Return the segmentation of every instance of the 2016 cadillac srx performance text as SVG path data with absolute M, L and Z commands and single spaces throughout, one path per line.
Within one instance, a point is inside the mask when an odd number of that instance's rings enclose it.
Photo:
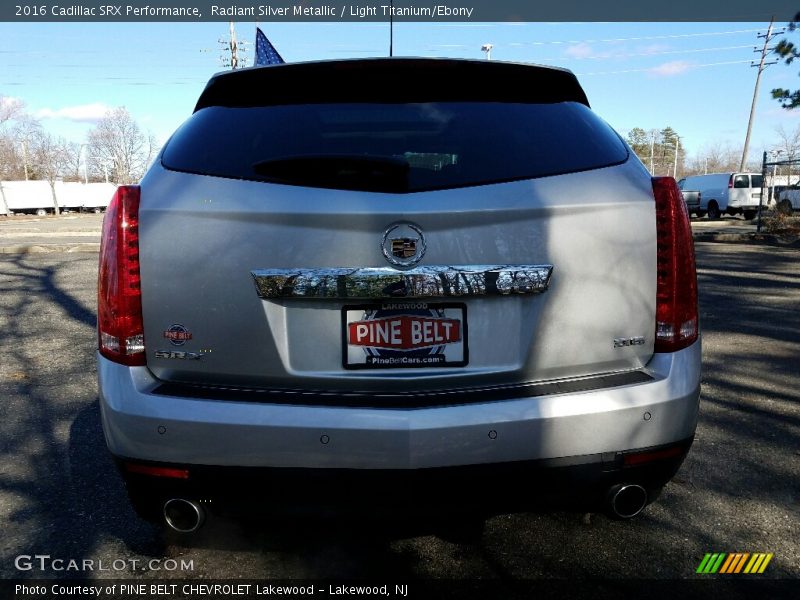
M 99 279 L 98 366 L 103 430 L 138 511 L 183 532 L 197 529 L 208 512 L 246 502 L 262 509 L 331 502 L 412 508 L 431 505 L 523 508 L 550 494 L 581 504 L 603 505 L 617 517 L 634 517 L 675 473 L 691 446 L 699 411 L 700 349 L 693 242 L 683 199 L 673 178 L 653 178 L 615 132 L 591 110 L 577 79 L 566 70 L 487 61 L 393 58 L 305 63 L 245 69 L 212 77 L 190 118 L 173 135 L 140 185 L 119 187 L 104 220 Z

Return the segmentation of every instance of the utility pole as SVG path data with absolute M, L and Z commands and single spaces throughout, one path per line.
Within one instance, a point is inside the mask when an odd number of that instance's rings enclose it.
M 217 41 L 222 45 L 223 54 L 219 57 L 223 67 L 229 67 L 233 70 L 240 68 L 246 67 L 246 59 L 243 55 L 247 52 L 245 42 L 238 42 L 234 22 L 231 21 L 229 27 L 229 40 L 221 38 Z
M 655 136 L 655 132 L 651 131 L 650 159 L 650 170 L 651 176 L 655 176 L 654 165 L 654 154 Z
M 678 136 L 676 136 L 675 143 L 675 152 L 673 172 L 673 178 L 677 178 L 677 166 L 678 162 L 679 146 L 680 142 Z
M 757 75 L 745 141 L 740 167 L 739 171 L 744 171 L 748 153 L 752 127 L 760 83 L 761 74 L 767 66 L 778 63 L 777 60 L 770 62 L 765 62 L 766 57 L 774 48 L 770 48 L 769 44 L 774 37 L 784 34 L 785 30 L 773 32 L 774 17 L 770 22 L 767 33 L 763 35 L 759 34 L 756 38 L 764 38 L 764 43 L 761 51 L 761 56 L 758 65 L 751 63 L 751 67 L 758 67 Z M 757 46 L 753 52 L 759 52 Z
M 24 168 L 25 180 L 28 181 L 29 179 L 28 162 L 27 149 L 27 145 L 24 139 L 21 143 L 23 152 L 23 164 Z
M 88 144 L 81 144 L 79 152 L 79 168 L 80 166 L 80 158 L 82 157 L 84 179 L 84 183 L 88 185 L 88 170 L 87 166 L 88 158 Z

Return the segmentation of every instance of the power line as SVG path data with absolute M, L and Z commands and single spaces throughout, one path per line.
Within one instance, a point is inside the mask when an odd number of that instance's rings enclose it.
M 724 51 L 750 48 L 753 46 L 749 44 L 747 45 L 731 46 L 710 48 L 679 50 L 659 51 L 636 53 L 612 54 L 588 56 L 576 56 L 536 59 L 545 62 L 559 62 L 567 60 L 604 60 L 667 55 L 673 55 L 699 53 L 717 51 Z
M 630 73 L 643 72 L 656 72 L 659 67 L 648 67 L 650 68 L 631 69 L 625 70 L 582 73 L 576 73 L 574 74 L 582 76 L 597 75 L 606 75 Z M 697 64 L 685 64 L 686 71 L 697 68 L 703 68 L 737 64 L 750 63 L 752 60 L 741 60 L 739 61 L 726 61 L 713 63 Z
M 739 34 L 757 32 L 761 30 L 757 29 L 743 29 L 741 30 L 735 30 L 719 32 L 710 32 L 645 36 L 641 36 L 622 38 L 594 39 L 564 40 L 541 41 L 529 42 L 514 42 L 495 44 L 495 46 L 500 48 L 509 47 L 515 47 L 557 45 L 576 44 L 611 43 L 633 41 L 645 41 L 690 38 Z M 441 48 L 467 48 L 471 46 L 465 44 L 434 44 L 426 47 L 430 49 Z
M 577 43 L 608 43 L 630 41 L 644 41 L 666 39 L 693 38 L 694 37 L 715 36 L 759 32 L 761 29 L 744 29 L 719 32 L 688 33 L 682 34 L 671 34 L 648 36 L 641 36 L 622 38 L 567 40 L 547 41 L 520 43 L 522 45 L 576 44 Z

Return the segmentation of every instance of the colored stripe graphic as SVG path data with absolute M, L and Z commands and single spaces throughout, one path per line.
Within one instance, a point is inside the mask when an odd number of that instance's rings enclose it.
M 696 571 L 699 574 L 737 574 L 741 573 L 748 574 L 760 574 L 764 572 L 774 556 L 774 553 L 706 553 Z
M 713 565 L 710 572 L 713 573 L 717 573 L 725 557 L 726 557 L 726 553 L 720 553 L 716 561 Z
M 746 561 L 750 555 L 748 554 L 750 553 L 745 553 L 741 554 L 737 564 L 734 569 L 733 573 L 740 573 Z
M 704 557 L 696 571 L 696 573 L 700 574 L 706 572 L 705 569 L 707 565 L 710 560 L 711 554 L 707 553 L 706 553 Z
M 748 574 L 752 572 L 754 566 L 759 559 L 762 555 L 757 553 L 753 554 L 750 560 L 744 570 L 744 574 Z
M 706 554 L 696 572 L 704 574 L 716 574 L 726 556 L 726 553 L 715 553 L 713 554 Z
M 719 572 L 724 574 L 732 572 L 730 570 L 735 561 L 738 557 L 738 554 L 730 553 L 727 558 L 723 564 Z
M 765 558 L 758 572 L 759 574 L 764 572 L 767 566 L 774 556 L 773 553 L 768 553 Z
M 759 574 L 764 572 L 767 566 L 774 556 L 772 553 L 767 554 L 765 553 L 760 553 L 758 554 L 754 554 L 744 571 L 746 573 Z

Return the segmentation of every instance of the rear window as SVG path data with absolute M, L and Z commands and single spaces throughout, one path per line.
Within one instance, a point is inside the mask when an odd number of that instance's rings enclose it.
M 734 179 L 734 188 L 750 188 L 750 179 L 748 175 L 736 175 Z
M 614 131 L 585 105 L 575 102 L 534 104 L 477 102 L 390 103 L 349 103 L 237 107 L 212 106 L 198 110 L 170 139 L 161 158 L 163 166 L 172 170 L 223 177 L 327 188 L 397 192 L 413 192 L 494 183 L 595 169 L 625 162 L 628 155 L 627 148 Z
M 761 175 L 752 175 L 751 178 L 751 187 L 754 188 L 759 188 L 759 189 L 763 187 L 763 176 Z

